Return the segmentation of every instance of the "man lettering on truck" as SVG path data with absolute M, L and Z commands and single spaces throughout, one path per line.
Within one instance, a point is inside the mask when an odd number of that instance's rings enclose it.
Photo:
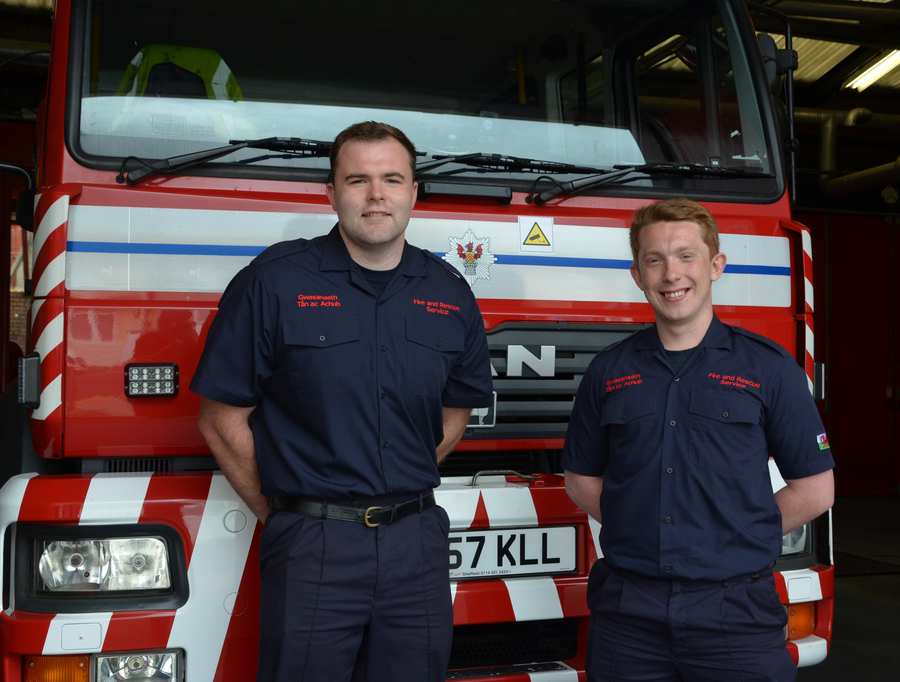
M 568 495 L 602 525 L 600 542 L 604 555 L 592 568 L 587 592 L 591 616 L 587 669 L 591 682 L 653 681 L 794 680 L 796 672 L 785 647 L 786 614 L 775 592 L 772 569 L 780 550 L 782 534 L 824 513 L 833 504 L 833 459 L 802 369 L 779 345 L 749 332 L 722 324 L 713 313 L 712 286 L 726 268 L 714 219 L 704 207 L 684 198 L 648 205 L 635 213 L 630 232 L 633 257 L 632 276 L 655 312 L 656 324 L 597 355 L 578 390 L 563 455 Z M 773 496 L 768 467 L 770 453 L 788 484 Z
M 490 404 L 492 383 L 483 322 L 468 284 L 450 266 L 428 252 L 406 244 L 404 236 L 416 195 L 414 146 L 400 130 L 385 124 L 365 121 L 339 133 L 331 150 L 332 177 L 326 191 L 340 221 L 328 235 L 310 240 L 300 239 L 273 245 L 236 276 L 224 294 L 191 389 L 203 396 L 199 425 L 219 465 L 239 495 L 265 525 L 261 537 L 261 636 L 259 682 L 330 682 L 353 679 L 374 682 L 443 682 L 453 628 L 448 578 L 448 516 L 435 502 L 432 489 L 440 483 L 437 464 L 461 438 L 472 408 Z M 416 301 L 440 301 L 446 314 L 434 314 Z

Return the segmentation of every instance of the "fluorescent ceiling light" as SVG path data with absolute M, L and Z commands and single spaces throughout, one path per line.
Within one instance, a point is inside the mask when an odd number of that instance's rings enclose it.
M 53 0 L 0 0 L 0 5 L 1 5 L 31 9 L 50 10 L 53 6 Z
M 845 83 L 843 87 L 858 90 L 856 91 L 861 92 L 888 74 L 900 65 L 900 50 L 894 50 L 888 54 L 849 82 Z

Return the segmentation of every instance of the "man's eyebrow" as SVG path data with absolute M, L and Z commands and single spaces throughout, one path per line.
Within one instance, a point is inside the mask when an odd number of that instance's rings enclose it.
M 344 180 L 346 181 L 354 179 L 367 179 L 371 177 L 371 174 L 361 173 L 352 173 L 344 176 Z M 383 174 L 382 177 L 387 178 L 395 178 L 404 179 L 406 178 L 405 174 L 399 171 L 390 171 Z

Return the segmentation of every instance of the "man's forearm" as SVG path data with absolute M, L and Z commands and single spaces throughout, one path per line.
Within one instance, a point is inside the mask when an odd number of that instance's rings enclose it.
M 201 411 L 200 429 L 220 469 L 236 492 L 260 521 L 265 522 L 269 512 L 268 502 L 261 492 L 261 485 L 256 462 L 253 436 L 245 417 L 213 408 L 208 408 Z
M 442 462 L 445 457 L 453 450 L 461 439 L 463 435 L 471 413 L 471 408 L 461 408 L 443 407 L 442 412 L 443 428 L 444 436 L 441 442 L 436 449 L 436 457 L 438 463 Z
M 601 521 L 601 511 L 600 500 L 602 495 L 603 481 L 602 477 L 586 476 L 566 470 L 565 475 L 565 484 L 568 495 L 577 506 L 599 522 Z
M 787 485 L 775 494 L 775 501 L 781 513 L 783 533 L 787 533 L 799 527 L 822 514 L 832 506 L 834 497 L 833 477 L 832 470 L 805 478 L 786 481 Z

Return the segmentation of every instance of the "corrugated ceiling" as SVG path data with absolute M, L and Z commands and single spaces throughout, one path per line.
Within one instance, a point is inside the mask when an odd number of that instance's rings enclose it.
M 813 82 L 817 80 L 857 49 L 857 45 L 832 42 L 800 37 L 793 37 L 793 47 L 798 53 L 798 69 L 795 73 L 795 80 L 806 82 Z M 778 35 L 772 35 L 780 49 L 784 47 L 784 36 Z M 880 0 L 857 0 L 871 2 Z

